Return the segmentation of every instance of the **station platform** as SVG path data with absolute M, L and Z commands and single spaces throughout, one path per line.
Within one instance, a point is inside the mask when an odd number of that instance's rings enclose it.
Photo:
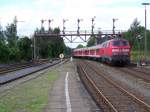
M 60 74 L 59 73 L 59 77 L 55 82 L 53 86 L 51 91 L 50 92 L 49 98 L 49 102 L 47 106 L 44 111 L 45 112 L 102 112 L 98 106 L 95 103 L 87 91 L 84 87 L 78 75 L 76 68 L 75 63 L 71 61 L 68 62 L 64 64 L 55 69 L 58 69 Z

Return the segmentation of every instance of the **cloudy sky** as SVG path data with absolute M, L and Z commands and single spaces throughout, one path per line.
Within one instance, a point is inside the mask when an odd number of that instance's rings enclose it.
M 78 18 L 82 18 L 83 20 L 80 25 L 82 31 L 83 30 L 90 30 L 91 28 L 91 17 L 92 19 L 95 15 L 96 16 L 95 23 L 95 29 L 101 28 L 101 30 L 112 30 L 112 18 L 116 18 L 119 19 L 115 22 L 116 30 L 128 30 L 128 29 L 135 18 L 136 18 L 142 23 L 140 24 L 144 26 L 144 6 L 141 5 L 142 2 L 150 2 L 149 0 L 0 0 L 0 23 L 3 27 L 4 28 L 7 24 L 12 22 L 15 15 L 18 19 L 20 21 L 26 21 L 24 22 L 18 22 L 18 34 L 21 35 L 32 35 L 36 27 L 40 27 L 41 23 L 40 22 L 41 19 L 49 20 L 47 19 L 54 19 L 54 20 L 51 25 L 53 27 L 60 27 L 62 31 L 62 20 L 65 19 L 69 19 L 66 23 L 66 30 L 72 30 L 76 31 L 77 29 L 77 20 Z M 147 9 L 147 18 L 150 18 L 150 6 L 148 6 Z M 147 27 L 150 28 L 150 19 L 147 19 Z M 48 27 L 48 23 L 44 23 L 46 29 Z

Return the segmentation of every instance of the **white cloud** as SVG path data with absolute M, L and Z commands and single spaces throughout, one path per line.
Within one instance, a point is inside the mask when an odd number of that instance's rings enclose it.
M 125 29 L 129 28 L 131 23 L 133 20 L 133 19 L 137 17 L 139 20 L 143 20 L 143 10 L 140 8 L 124 8 L 126 7 L 120 8 L 116 8 L 102 7 L 90 8 L 86 8 L 86 7 L 82 9 L 82 7 L 74 8 L 67 8 L 67 7 L 62 11 L 61 16 L 63 16 L 68 19 L 71 20 L 72 23 L 76 24 L 77 22 L 77 18 L 82 18 L 83 20 L 84 21 L 80 24 L 84 24 L 84 27 L 89 28 L 91 25 L 91 18 L 95 16 L 96 16 L 95 22 L 97 27 L 101 27 L 103 29 L 111 29 L 112 27 L 112 18 L 118 18 L 118 21 L 115 23 L 120 23 L 120 28 L 118 29 Z M 71 27 L 72 28 L 77 26 L 72 24 L 69 21 L 68 22 Z
M 0 6 L 0 20 L 2 25 L 5 26 L 13 20 L 14 16 L 17 16 L 18 20 L 23 20 L 26 22 L 22 23 L 18 23 L 18 30 L 19 34 L 28 34 L 33 33 L 33 32 L 36 27 L 40 27 L 41 23 L 40 22 L 41 19 L 54 19 L 54 20 L 51 25 L 54 27 L 60 26 L 61 29 L 62 27 L 62 19 L 68 19 L 70 20 L 66 22 L 66 30 L 72 30 L 76 31 L 77 29 L 77 20 L 78 18 L 82 18 L 83 20 L 80 24 L 81 30 L 86 30 L 84 29 L 90 30 L 91 28 L 91 18 L 95 16 L 96 16 L 95 23 L 95 29 L 101 28 L 103 30 L 111 30 L 112 28 L 112 18 L 118 18 L 118 21 L 115 22 L 116 28 L 117 29 L 122 30 L 127 30 L 130 26 L 130 25 L 136 17 L 137 17 L 140 22 L 141 20 L 141 25 L 145 26 L 144 25 L 144 7 L 142 6 L 139 7 L 138 5 L 141 4 L 142 0 L 91 0 L 33 0 L 34 2 L 30 7 L 30 3 L 29 2 L 27 8 L 26 6 L 22 7 L 17 4 L 12 5 L 5 7 Z M 128 5 L 122 3 L 123 7 L 116 5 L 121 3 L 120 2 L 127 3 L 137 4 L 137 6 L 126 6 Z M 149 7 L 147 7 L 147 17 L 148 18 L 150 18 L 150 14 Z M 148 28 L 150 28 L 150 21 L 147 19 L 147 24 Z M 45 27 L 48 27 L 48 23 L 45 23 Z

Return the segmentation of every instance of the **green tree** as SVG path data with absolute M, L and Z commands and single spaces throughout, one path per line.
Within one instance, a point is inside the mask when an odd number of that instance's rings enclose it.
M 83 48 L 85 47 L 81 44 L 80 44 L 75 48 Z
M 54 28 L 53 33 L 58 34 L 60 34 L 60 28 L 58 27 L 56 28 Z
M 9 48 L 9 61 L 13 62 L 12 61 L 14 62 L 15 61 L 20 61 L 21 57 L 20 59 L 20 54 L 19 49 L 17 45 L 17 43 L 19 36 L 18 38 L 16 30 L 15 19 L 14 22 L 9 25 L 9 23 L 6 27 L 6 30 L 3 32 L 5 32 L 4 36 L 5 35 L 8 48 Z
M 0 42 L 4 42 L 5 41 L 5 37 L 1 24 L 0 26 Z
M 123 32 L 125 33 L 123 34 L 126 39 L 128 39 L 133 49 L 133 50 L 137 50 L 138 46 L 138 44 L 139 44 L 137 40 L 137 36 L 140 35 L 143 37 L 144 35 L 143 36 L 144 32 L 144 27 L 140 25 L 140 22 L 136 19 L 138 18 L 135 18 L 128 31 L 127 32 Z M 143 41 L 142 39 L 141 42 L 142 44 L 143 42 Z M 141 47 L 143 47 L 143 44 L 142 45 Z
M 8 43 L 8 45 L 10 48 L 15 47 L 17 47 L 17 41 L 19 37 L 17 36 L 16 27 L 15 23 L 11 23 L 9 26 L 9 23 L 6 27 L 5 33 L 6 39 Z
M 20 38 L 17 36 L 16 25 L 16 18 L 15 18 L 13 23 L 7 25 L 4 31 L 3 30 L 1 26 L 0 27 L 0 62 L 6 62 L 10 63 L 11 62 L 19 62 L 23 60 L 27 60 L 27 61 L 31 59 L 32 57 L 31 41 L 32 40 L 27 37 Z
M 150 47 L 150 43 L 149 45 L 150 39 L 150 30 L 147 30 L 147 46 L 149 51 Z M 143 40 L 144 40 L 144 34 L 143 36 Z M 144 43 L 145 42 L 143 42 L 143 43 Z
M 22 60 L 28 61 L 32 59 L 32 49 L 31 45 L 32 43 L 31 39 L 30 39 L 26 36 L 24 37 L 19 39 L 18 41 L 18 45 L 21 57 L 21 61 Z
M 21 60 L 21 55 L 19 49 L 15 47 L 11 47 L 13 48 L 9 48 L 9 62 L 20 62 Z
M 4 42 L 0 41 L 0 62 L 5 63 L 5 62 L 9 62 L 9 52 L 10 52 L 8 47 L 7 46 Z
M 39 50 L 39 55 L 37 55 L 41 58 L 48 58 L 59 57 L 60 52 L 61 53 L 64 53 L 65 51 L 66 46 L 65 45 L 63 39 L 63 38 L 58 35 L 59 36 L 55 36 L 40 38 L 42 37 L 36 38 L 36 42 Z M 59 28 L 55 28 L 53 29 L 55 30 L 51 29 L 51 32 L 48 33 L 56 34 L 60 34 L 60 30 Z M 38 31 L 37 29 L 36 31 Z
M 89 47 L 95 45 L 96 39 L 96 37 L 90 37 L 89 41 L 87 43 L 87 47 Z
M 65 55 L 67 56 L 71 55 L 72 51 L 72 48 L 71 48 L 67 46 L 66 45 L 64 52 Z
M 47 53 L 48 57 L 47 55 L 48 58 L 52 58 L 52 43 L 50 42 L 49 41 L 47 51 L 48 55 Z

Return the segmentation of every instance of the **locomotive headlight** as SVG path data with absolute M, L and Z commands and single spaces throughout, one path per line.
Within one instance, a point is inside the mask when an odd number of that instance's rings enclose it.
M 119 52 L 119 49 L 112 49 L 112 52 Z

